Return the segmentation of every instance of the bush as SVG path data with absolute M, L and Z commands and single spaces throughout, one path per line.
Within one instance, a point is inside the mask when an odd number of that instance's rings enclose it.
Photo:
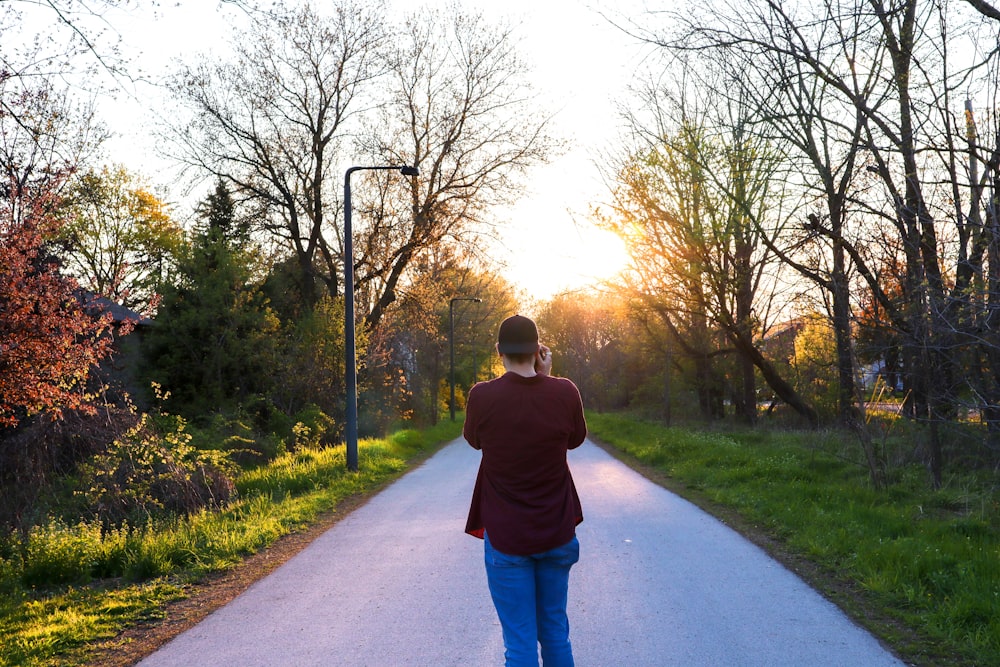
M 105 453 L 96 455 L 80 467 L 79 495 L 83 496 L 91 507 L 95 517 L 106 527 L 120 526 L 127 522 L 133 525 L 144 525 L 153 517 L 189 514 L 204 507 L 224 505 L 233 493 L 233 465 L 224 452 L 198 450 L 190 445 L 190 435 L 183 432 L 184 422 L 178 418 L 174 429 L 162 433 L 153 426 L 148 416 L 143 416 L 138 425 L 112 444 Z
M 256 421 L 256 415 L 242 411 L 238 415 L 214 414 L 206 426 L 192 429 L 190 444 L 200 450 L 218 450 L 226 453 L 230 460 L 244 467 L 252 467 L 263 464 L 283 454 L 287 450 L 282 436 L 261 427 Z M 290 431 L 291 427 L 286 418 L 280 427 L 285 431 Z
M 74 411 L 65 411 L 62 419 L 37 418 L 26 422 L 16 429 L 0 430 L 0 529 L 19 530 L 23 533 L 36 521 L 43 520 L 50 512 L 52 495 L 65 476 L 72 474 L 79 463 L 105 450 L 108 444 L 135 426 L 139 418 L 130 409 L 104 405 L 97 413 L 90 415 Z
M 311 404 L 293 416 L 294 424 L 292 428 L 292 445 L 289 449 L 293 451 L 304 449 L 318 450 L 326 446 L 332 446 L 336 444 L 336 425 L 333 419 L 327 415 L 317 406 Z
M 274 434 L 287 432 L 293 423 L 292 419 L 268 397 L 260 396 L 254 396 L 245 401 L 240 407 L 240 414 L 248 420 L 250 428 L 259 433 L 270 433 Z

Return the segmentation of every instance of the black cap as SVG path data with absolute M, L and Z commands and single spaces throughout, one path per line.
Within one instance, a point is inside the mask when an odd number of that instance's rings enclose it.
M 529 318 L 519 315 L 514 315 L 504 320 L 500 326 L 498 336 L 498 351 L 503 354 L 532 354 L 538 351 L 538 333 L 535 323 Z

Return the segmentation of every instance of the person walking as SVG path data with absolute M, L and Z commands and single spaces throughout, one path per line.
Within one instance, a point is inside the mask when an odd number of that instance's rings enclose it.
M 578 447 L 586 438 L 587 430 L 580 391 L 570 379 L 551 376 L 552 350 L 539 342 L 536 323 L 518 314 L 504 320 L 499 327 L 496 347 L 506 371 L 501 377 L 474 385 L 468 395 L 463 435 L 470 445 L 482 452 L 465 532 L 484 540 L 485 565 L 489 590 L 502 627 L 507 667 L 537 667 L 539 644 L 544 667 L 573 667 L 567 610 L 569 570 L 580 558 L 575 528 L 583 519 L 582 508 L 567 461 L 567 451 Z

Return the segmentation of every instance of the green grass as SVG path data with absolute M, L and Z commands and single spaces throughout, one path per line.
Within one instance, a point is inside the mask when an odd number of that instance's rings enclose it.
M 680 493 L 707 500 L 706 509 L 726 508 L 739 514 L 747 525 L 760 526 L 788 552 L 820 566 L 832 598 L 914 664 L 998 666 L 1000 662 L 1000 481 L 996 474 L 953 476 L 940 491 L 931 490 L 926 473 L 919 466 L 895 471 L 894 482 L 885 491 L 872 488 L 850 436 L 835 432 L 808 433 L 755 431 L 703 432 L 670 428 L 617 415 L 588 413 L 588 423 L 593 437 L 667 474 L 680 488 Z
M 89 648 L 140 622 L 161 617 L 168 602 L 184 597 L 188 585 L 207 575 L 227 569 L 292 532 L 303 530 L 324 514 L 336 510 L 345 499 L 375 492 L 414 463 L 460 434 L 461 422 L 446 421 L 426 431 L 403 430 L 385 439 L 359 442 L 359 473 L 347 472 L 344 447 L 284 454 L 267 465 L 244 473 L 237 481 L 238 498 L 221 511 L 207 511 L 140 530 L 124 529 L 103 533 L 98 525 L 83 523 L 71 525 L 54 520 L 33 529 L 25 541 L 12 537 L 0 545 L 0 665 L 86 665 Z

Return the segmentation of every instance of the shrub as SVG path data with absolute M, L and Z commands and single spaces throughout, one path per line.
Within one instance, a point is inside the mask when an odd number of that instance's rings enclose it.
M 190 436 L 183 431 L 183 420 L 177 420 L 175 429 L 162 433 L 154 428 L 149 417 L 145 415 L 136 427 L 111 445 L 106 452 L 95 456 L 80 468 L 80 487 L 78 491 L 89 503 L 96 517 L 105 527 L 120 526 L 126 522 L 141 526 L 154 517 L 167 515 L 188 514 L 207 506 L 222 506 L 228 501 L 234 489 L 232 474 L 234 467 L 224 452 L 198 450 L 190 445 Z
M 315 405 L 311 404 L 294 415 L 293 419 L 295 423 L 292 427 L 292 450 L 310 449 L 317 450 L 327 446 L 332 446 L 336 444 L 335 421 Z
M 0 530 L 7 529 L 25 531 L 35 522 L 43 519 L 51 512 L 50 501 L 53 492 L 64 476 L 72 474 L 79 463 L 105 450 L 108 444 L 135 426 L 139 419 L 130 409 L 104 405 L 96 414 L 87 414 L 77 411 L 64 411 L 62 419 L 38 418 L 26 421 L 17 429 L 0 430 Z
M 225 452 L 230 459 L 241 466 L 253 467 L 274 459 L 286 451 L 286 447 L 283 437 L 268 430 L 256 423 L 256 415 L 242 410 L 238 415 L 216 413 L 204 427 L 191 429 L 191 445 L 200 450 L 217 450 Z M 282 423 L 281 428 L 290 432 L 291 425 Z
M 260 433 L 283 433 L 289 431 L 294 420 L 273 402 L 270 398 L 262 396 L 253 396 L 243 402 L 240 408 L 240 414 L 246 417 L 249 422 L 249 428 Z

